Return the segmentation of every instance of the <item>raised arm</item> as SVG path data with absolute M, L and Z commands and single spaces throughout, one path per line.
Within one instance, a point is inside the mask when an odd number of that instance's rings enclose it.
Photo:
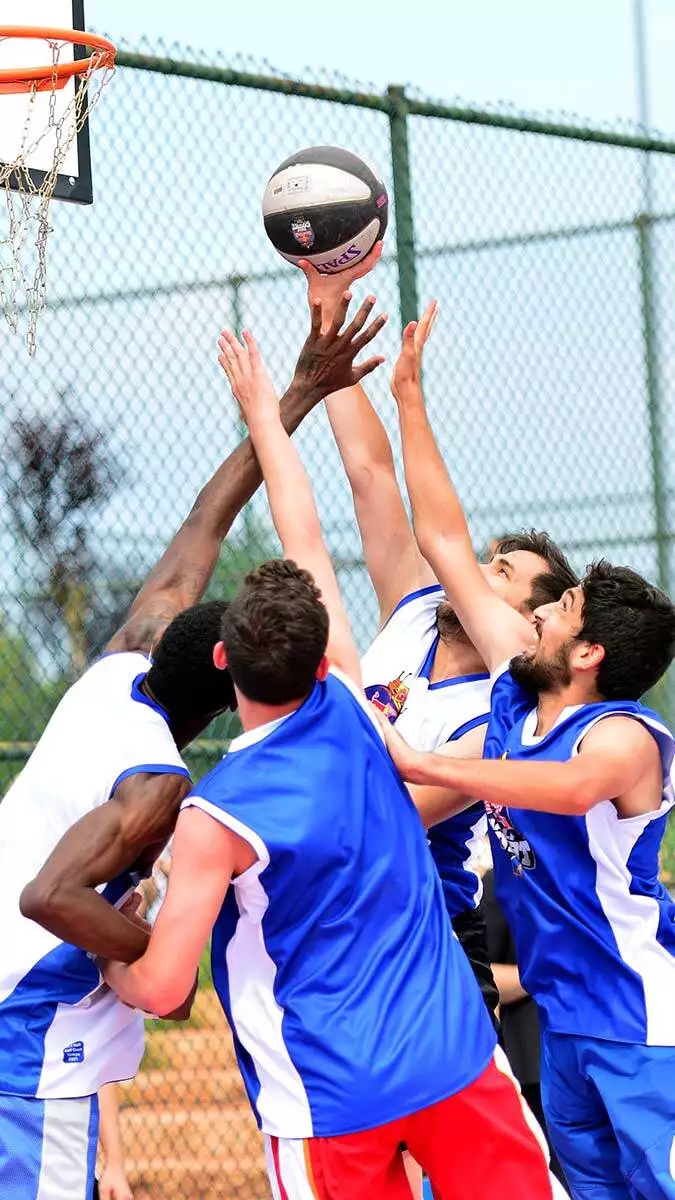
M 331 426 L 352 492 L 366 567 L 377 597 L 382 624 L 386 620 L 403 596 L 436 581 L 430 568 L 420 554 L 405 507 L 397 478 L 391 445 L 385 428 L 361 383 L 327 397 L 326 408 Z M 306 260 L 299 263 L 307 280 L 310 306 L 317 300 L 322 303 L 323 327 L 328 330 L 346 288 L 374 268 L 381 255 L 382 243 L 378 242 L 367 258 L 349 271 L 334 275 L 322 275 Z
M 250 438 L 246 438 L 227 458 L 199 494 L 190 513 L 142 587 L 131 608 L 128 619 L 107 645 L 107 651 L 134 650 L 150 651 L 174 616 L 203 597 L 216 565 L 222 543 L 239 511 L 252 496 L 263 478 Z M 332 391 L 352 381 L 351 362 L 346 360 L 338 343 L 320 344 L 310 334 L 299 356 L 293 379 L 280 404 L 280 418 L 286 431 L 292 433 L 308 413 Z
M 330 558 L 324 542 L 317 511 L 309 480 L 298 455 L 280 422 L 274 390 L 262 364 L 256 344 L 250 334 L 244 334 L 246 346 L 241 346 L 231 333 L 224 333 L 221 343 L 221 363 L 228 376 L 234 394 L 243 410 L 262 468 L 273 518 L 285 555 L 309 571 L 319 587 L 330 617 L 330 630 L 327 654 L 331 661 L 360 683 L 359 659 Z M 347 312 L 350 296 L 346 293 L 327 334 L 321 333 L 321 304 L 316 302 L 312 311 L 312 328 L 317 341 L 340 339 L 353 357 L 377 334 L 384 322 L 382 317 L 377 318 L 367 330 L 363 328 L 375 301 L 366 301 L 344 334 L 339 333 Z M 381 359 L 373 358 L 353 371 L 357 380 L 380 364 Z
M 475 554 L 463 509 L 437 446 L 426 412 L 421 382 L 419 355 L 415 351 L 415 322 L 404 329 L 402 350 L 395 369 L 392 388 L 397 404 L 401 432 L 406 483 L 412 507 L 415 534 L 421 552 L 435 573 L 467 634 L 491 670 L 532 644 L 531 623 L 495 593 L 486 581 Z

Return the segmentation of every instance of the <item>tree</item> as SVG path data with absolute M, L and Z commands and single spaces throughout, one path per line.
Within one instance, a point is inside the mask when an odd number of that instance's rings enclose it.
M 106 445 L 105 436 L 72 412 L 68 393 L 60 394 L 60 411 L 50 418 L 21 412 L 10 423 L 5 471 L 5 489 L 13 531 L 33 569 L 34 581 L 25 597 L 26 611 L 42 640 L 69 677 L 77 677 L 86 667 L 91 647 L 93 598 L 92 579 L 98 568 L 90 543 L 91 516 L 107 502 L 119 477 Z M 63 653 L 64 631 L 67 650 L 65 663 Z

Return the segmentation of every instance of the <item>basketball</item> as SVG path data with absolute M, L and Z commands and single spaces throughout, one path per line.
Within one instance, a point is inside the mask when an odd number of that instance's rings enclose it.
M 359 262 L 384 235 L 388 218 L 388 195 L 383 183 L 365 162 L 354 154 L 341 148 L 324 146 L 301 150 L 281 163 L 269 180 L 263 197 L 262 208 L 265 230 L 275 248 L 282 257 L 293 264 L 307 258 L 321 273 L 337 273 Z

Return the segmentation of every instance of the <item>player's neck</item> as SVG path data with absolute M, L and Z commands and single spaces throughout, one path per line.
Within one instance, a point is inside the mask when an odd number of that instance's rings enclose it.
M 537 712 L 537 722 L 535 732 L 536 737 L 544 736 L 550 732 L 565 709 L 597 702 L 602 698 L 594 691 L 590 694 L 586 687 L 573 680 L 570 684 L 554 691 L 540 692 L 538 697 Z
M 243 728 L 247 733 L 273 722 L 295 711 L 302 706 L 305 698 L 298 700 L 297 699 L 282 705 L 269 705 L 250 700 L 237 691 L 238 711 Z
M 461 634 L 441 637 L 436 648 L 429 678 L 431 684 L 464 675 L 479 674 L 486 671 L 485 665 L 478 651 L 462 632 Z

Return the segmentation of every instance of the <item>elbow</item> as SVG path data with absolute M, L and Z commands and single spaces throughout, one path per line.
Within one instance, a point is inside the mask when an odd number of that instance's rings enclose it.
M 565 786 L 561 808 L 562 812 L 568 815 L 583 817 L 594 807 L 598 800 L 595 790 L 589 782 L 572 780 Z
M 380 458 L 373 456 L 354 460 L 349 464 L 348 475 L 350 486 L 355 499 L 364 502 L 368 502 L 372 496 L 380 496 L 386 488 L 392 485 L 398 490 L 393 457 L 384 457 Z
M 22 916 L 43 926 L 48 927 L 48 919 L 54 916 L 57 907 L 55 889 L 41 881 L 38 877 L 25 886 L 19 898 L 19 908 Z

